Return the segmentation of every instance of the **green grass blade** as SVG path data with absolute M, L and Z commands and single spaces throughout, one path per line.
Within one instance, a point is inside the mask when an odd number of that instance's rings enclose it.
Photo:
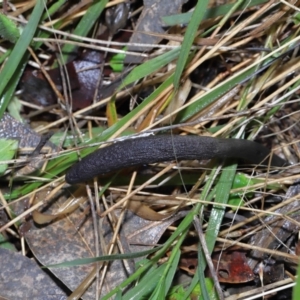
M 177 228 L 167 241 L 165 242 L 163 246 L 148 263 L 143 265 L 133 274 L 116 288 L 109 293 L 103 298 L 104 300 L 109 299 L 118 292 L 118 291 L 132 283 L 136 280 L 147 270 L 160 259 L 171 246 L 172 244 L 178 237 L 187 233 L 190 226 L 196 213 L 197 213 L 197 210 L 193 209 L 192 211 L 187 214 L 183 220 L 182 220 Z M 156 282 L 157 284 L 157 280 L 156 278 Z
M 140 267 L 137 271 L 124 281 L 117 287 L 111 291 L 100 300 L 107 300 L 111 298 L 114 295 L 119 293 L 130 284 L 136 280 L 140 279 L 145 272 L 152 272 L 150 268 L 155 269 L 153 266 L 153 262 L 151 261 L 149 261 L 140 266 Z
M 176 123 L 181 123 L 186 121 L 199 112 L 208 106 L 231 89 L 244 80 L 250 75 L 254 73 L 256 69 L 256 66 L 250 69 L 221 83 L 213 89 L 209 91 L 202 96 L 183 110 L 179 112 L 176 118 Z
M 174 279 L 175 273 L 177 269 L 181 254 L 180 248 L 182 244 L 183 243 L 187 233 L 187 231 L 182 235 L 180 236 L 173 249 L 171 255 L 168 260 L 166 264 L 165 263 L 166 267 L 161 275 L 159 280 L 154 291 L 149 299 L 151 300 L 158 299 L 165 299 L 166 296 L 169 291 L 170 288 Z
M 4 90 L 1 98 L 1 102 L 4 103 L 5 103 L 6 107 L 7 108 L 14 94 L 20 79 L 22 75 L 30 56 L 29 52 L 26 52 L 24 56 L 22 57 L 21 61 L 11 78 L 8 85 Z M 1 110 L 1 103 L 0 105 L 0 112 Z M 1 72 L 0 75 L 1 77 Z
M 159 56 L 149 60 L 144 63 L 143 64 L 136 67 L 128 74 L 118 89 L 119 90 L 120 90 L 126 86 L 153 73 L 159 69 L 163 67 L 178 57 L 180 49 L 181 48 L 175 48 Z
M 44 20 L 45 20 L 50 16 L 57 12 L 67 1 L 68 0 L 59 0 L 54 3 L 48 8 L 47 7 L 47 11 L 43 14 L 41 19 Z
M 205 262 L 205 258 L 204 255 L 199 243 L 198 248 L 197 254 L 198 258 L 198 263 L 197 272 L 199 280 L 200 287 L 203 300 L 210 300 L 208 291 L 205 280 L 205 272 L 206 264 L 202 264 L 202 262 Z
M 170 258 L 170 265 L 168 273 L 166 274 L 165 285 L 165 295 L 163 296 L 166 296 L 169 291 L 171 287 L 174 282 L 174 277 L 178 267 L 179 262 L 181 255 L 180 247 L 181 247 L 183 240 L 182 242 L 178 241 L 180 242 L 176 244 L 173 250 L 172 249 L 172 254 Z M 184 240 L 186 236 L 187 235 L 184 235 Z
M 173 82 L 175 90 L 179 89 L 179 85 L 182 73 L 186 64 L 188 58 L 190 54 L 190 50 L 192 45 L 199 26 L 205 13 L 209 0 L 200 0 L 202 1 L 198 1 L 192 16 L 191 20 L 188 25 L 181 48 L 176 68 L 174 75 L 174 82 Z
M 140 281 L 138 285 L 137 285 L 125 294 L 122 298 L 122 300 L 133 300 L 148 299 L 150 298 L 146 297 L 154 289 L 157 284 L 158 280 L 163 273 L 166 267 L 165 263 L 157 268 L 154 269 L 146 273 Z M 102 299 L 108 299 L 106 295 L 106 297 Z
M 230 191 L 232 187 L 234 181 L 237 165 L 235 164 L 229 164 L 223 168 L 222 173 L 219 180 L 217 184 L 215 199 L 215 204 L 227 204 L 230 195 Z M 220 205 L 214 205 L 211 212 L 208 224 L 205 235 L 208 249 L 210 253 L 212 253 L 221 225 L 225 211 L 225 208 Z
M 258 66 L 263 66 L 259 69 L 260 73 L 263 69 L 264 70 L 270 66 L 274 61 L 274 57 L 284 55 L 279 53 L 284 48 L 284 45 L 279 47 L 274 51 L 268 54 L 264 57 L 258 61 L 247 67 L 241 71 L 216 86 L 211 90 L 207 92 L 198 99 L 189 104 L 189 106 L 180 111 L 177 115 L 175 123 L 179 123 L 184 122 L 191 118 L 195 114 L 205 108 L 227 92 L 228 92 L 232 89 L 239 84 L 243 84 L 248 81 L 251 77 L 257 76 Z
M 4 100 L 3 97 L 5 89 L 9 89 L 10 81 L 15 73 L 21 70 L 22 68 L 20 64 L 27 50 L 27 48 L 30 44 L 35 33 L 41 17 L 43 13 L 45 4 L 43 0 L 38 0 L 34 8 L 30 18 L 21 35 L 14 47 L 0 74 L 0 95 L 1 99 L 0 108 L 0 118 L 1 118 L 10 100 L 7 96 Z
M 206 199 L 207 201 L 211 201 L 211 197 L 215 195 L 216 203 L 227 203 L 230 195 L 230 191 L 235 177 L 236 169 L 236 165 L 229 165 L 224 168 L 219 180 L 215 187 L 211 190 L 215 191 L 214 193 L 210 193 L 214 180 L 217 174 L 217 168 L 213 169 L 201 195 L 201 199 Z M 214 206 L 211 214 L 205 236 L 209 252 L 212 253 L 219 231 L 225 210 L 222 206 Z M 202 293 L 204 290 L 203 298 L 207 297 L 208 291 L 206 284 L 204 282 L 204 270 L 206 266 L 206 262 L 203 256 L 201 254 L 198 261 L 198 266 L 192 281 L 189 286 L 184 295 L 183 299 L 187 299 L 195 288 L 201 278 L 202 281 Z M 195 212 L 199 213 L 202 204 L 197 204 L 194 209 Z M 216 218 L 220 218 L 219 220 Z
M 157 246 L 159 247 L 152 248 L 152 249 L 134 253 L 117 254 L 109 255 L 105 255 L 98 257 L 87 258 L 77 259 L 70 261 L 64 262 L 57 264 L 44 266 L 47 268 L 71 267 L 75 266 L 84 265 L 97 262 L 104 261 L 110 261 L 126 259 L 131 259 L 145 256 L 157 251 L 159 249 L 163 247 L 161 246 Z

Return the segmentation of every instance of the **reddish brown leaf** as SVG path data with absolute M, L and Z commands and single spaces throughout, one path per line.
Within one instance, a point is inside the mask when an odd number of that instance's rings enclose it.
M 223 251 L 221 254 L 221 257 L 219 253 L 213 255 L 213 262 L 220 282 L 229 283 L 242 283 L 251 281 L 254 279 L 254 275 L 252 271 L 248 265 L 246 261 L 246 256 L 244 252 L 238 251 Z

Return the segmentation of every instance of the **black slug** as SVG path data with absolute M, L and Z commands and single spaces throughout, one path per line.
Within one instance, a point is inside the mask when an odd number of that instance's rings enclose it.
M 102 175 L 128 167 L 140 166 L 140 165 L 173 160 L 185 160 L 221 158 L 240 158 L 259 165 L 263 162 L 267 165 L 270 152 L 267 148 L 258 143 L 241 139 L 225 139 L 202 136 L 158 135 L 125 140 L 97 150 L 84 158 L 79 162 L 72 166 L 66 175 L 66 183 L 73 184 L 87 181 L 97 176 Z M 280 167 L 287 165 L 286 161 L 274 154 L 272 154 L 271 166 Z

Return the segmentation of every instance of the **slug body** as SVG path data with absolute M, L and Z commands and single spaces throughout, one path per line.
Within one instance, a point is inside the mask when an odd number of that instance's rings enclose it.
M 97 150 L 84 158 L 79 162 L 72 166 L 66 175 L 66 181 L 70 184 L 80 183 L 90 180 L 98 175 L 102 175 L 128 167 L 132 167 L 159 162 L 175 160 L 185 160 L 221 158 L 240 158 L 256 164 L 260 164 L 264 162 L 267 166 L 270 153 L 269 149 L 258 143 L 246 140 L 238 139 L 223 139 L 210 137 L 200 136 L 161 135 L 138 138 L 125 140 Z M 288 163 L 273 153 L 270 165 L 276 167 L 282 167 Z

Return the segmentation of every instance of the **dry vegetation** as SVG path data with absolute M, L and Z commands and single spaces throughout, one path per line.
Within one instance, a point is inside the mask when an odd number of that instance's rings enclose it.
M 121 299 L 183 299 L 189 298 L 218 299 L 272 299 L 292 299 L 292 289 L 296 280 L 299 247 L 297 233 L 300 227 L 299 206 L 299 96 L 300 72 L 299 47 L 300 1 L 267 0 L 235 1 L 231 4 L 220 1 L 131 1 L 125 5 L 122 1 L 38 1 L 3 1 L 0 29 L 1 36 L 0 109 L 1 167 L 0 243 L 12 250 L 0 254 L 0 271 L 5 279 L 0 285 L 0 296 L 18 300 L 22 294 L 13 283 L 22 287 L 22 292 L 31 297 L 30 289 L 41 299 L 46 299 L 51 287 L 56 294 L 69 299 L 107 299 L 116 295 Z M 74 163 L 108 141 L 155 133 L 197 135 L 255 140 L 273 149 L 273 153 L 289 161 L 291 165 L 281 169 L 248 164 L 242 161 L 226 160 L 165 162 L 105 176 L 87 185 L 69 186 L 64 179 L 65 173 Z M 42 283 L 35 280 L 45 274 L 36 261 L 47 266 L 72 261 L 69 265 L 49 269 L 49 276 Z M 13 272 L 20 263 L 24 272 Z M 100 257 L 97 263 L 86 258 Z M 24 264 L 29 257 L 34 266 Z M 294 299 L 300 296 L 300 291 L 295 291 Z

